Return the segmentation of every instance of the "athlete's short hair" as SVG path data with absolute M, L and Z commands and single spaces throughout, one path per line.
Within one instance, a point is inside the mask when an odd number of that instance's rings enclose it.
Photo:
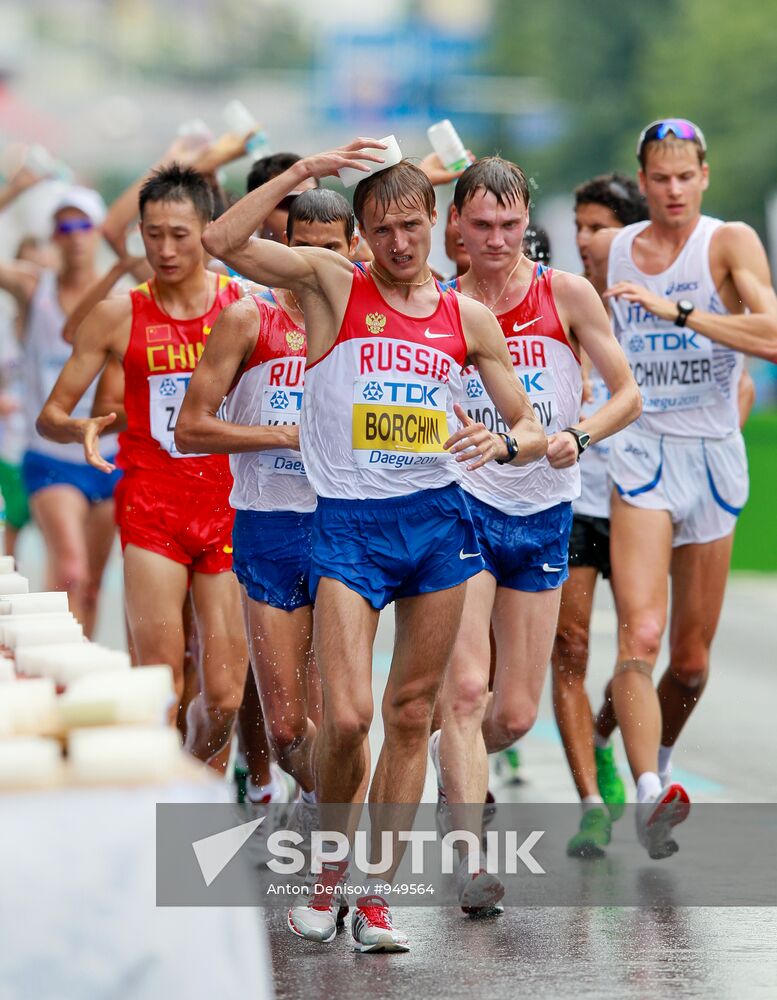
M 360 224 L 363 222 L 365 205 L 368 200 L 372 199 L 385 215 L 393 202 L 410 210 L 419 208 L 432 218 L 436 202 L 434 189 L 427 175 L 416 165 L 406 158 L 396 164 L 367 176 L 357 184 L 354 192 L 353 205 L 354 213 Z
M 603 206 L 613 212 L 623 226 L 648 219 L 648 210 L 646 201 L 634 179 L 622 174 L 614 172 L 595 177 L 579 185 L 575 190 L 575 207 L 585 204 L 595 204 Z
M 294 225 L 299 222 L 343 223 L 346 241 L 349 245 L 354 235 L 355 225 L 354 213 L 347 200 L 339 193 L 329 189 L 319 188 L 305 191 L 294 199 L 289 210 L 286 231 L 288 242 L 292 242 Z
M 166 166 L 153 171 L 147 181 L 142 185 L 139 195 L 139 211 L 142 219 L 146 205 L 150 202 L 178 202 L 191 201 L 198 215 L 204 223 L 210 222 L 214 215 L 214 199 L 212 189 L 205 176 L 192 168 L 174 162 Z
M 478 160 L 467 168 L 457 181 L 454 193 L 454 201 L 457 211 L 461 212 L 463 207 L 481 189 L 495 196 L 499 205 L 505 207 L 506 203 L 521 199 L 528 209 L 530 202 L 529 186 L 525 175 L 518 165 L 499 156 L 488 156 Z
M 259 159 L 255 161 L 246 179 L 246 192 L 249 193 L 264 184 L 283 173 L 301 159 L 299 154 L 288 152 L 279 152 Z M 315 186 L 319 187 L 319 180 L 315 178 Z

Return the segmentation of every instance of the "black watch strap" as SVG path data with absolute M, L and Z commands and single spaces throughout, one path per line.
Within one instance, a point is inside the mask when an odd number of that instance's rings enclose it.
M 498 437 L 502 438 L 507 449 L 507 455 L 504 459 L 498 458 L 494 459 L 499 465 L 507 464 L 513 460 L 518 455 L 519 451 L 518 443 L 515 438 L 505 433 L 498 433 Z
M 574 438 L 576 442 L 578 454 L 578 460 L 590 443 L 590 436 L 586 431 L 582 431 L 570 426 L 565 428 L 564 427 L 564 432 L 571 434 Z

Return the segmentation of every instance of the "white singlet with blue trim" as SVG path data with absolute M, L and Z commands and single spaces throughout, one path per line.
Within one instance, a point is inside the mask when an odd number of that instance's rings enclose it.
M 743 355 L 687 327 L 677 327 L 673 321 L 661 320 L 638 304 L 612 298 L 611 307 L 614 331 L 628 359 L 643 398 L 643 413 L 631 428 L 659 435 L 721 439 L 738 430 L 737 390 L 743 364 Z M 643 221 L 626 227 L 613 238 L 609 254 L 608 287 L 623 281 L 633 282 L 670 301 L 690 300 L 698 309 L 722 315 L 727 314 L 712 278 L 709 262 L 710 240 L 722 221 L 706 216 L 701 217 L 677 258 L 667 270 L 654 275 L 644 273 L 634 263 L 632 254 L 634 239 L 651 224 Z

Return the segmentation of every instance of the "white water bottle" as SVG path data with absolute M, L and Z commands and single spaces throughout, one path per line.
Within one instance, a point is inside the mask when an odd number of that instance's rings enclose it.
M 272 151 L 267 135 L 246 106 L 240 100 L 234 99 L 224 109 L 222 115 L 225 122 L 230 131 L 239 136 L 252 133 L 245 144 L 246 152 L 254 161 L 266 156 L 271 155 Z
M 457 172 L 465 169 L 472 162 L 456 130 L 449 119 L 445 119 L 427 128 L 427 134 L 429 141 L 445 168 L 451 172 Z

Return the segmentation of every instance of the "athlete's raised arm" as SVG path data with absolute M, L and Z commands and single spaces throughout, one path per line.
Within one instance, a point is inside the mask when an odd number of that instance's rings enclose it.
M 515 439 L 518 451 L 511 464 L 524 465 L 543 456 L 547 449 L 547 440 L 524 389 L 516 377 L 503 334 L 498 322 L 491 311 L 481 303 L 463 296 L 458 296 L 469 360 L 477 366 L 483 384 L 499 413 L 510 427 L 507 437 Z M 461 405 L 456 404 L 455 413 L 464 426 L 444 444 L 460 462 L 467 462 L 467 471 L 478 469 L 493 459 L 507 460 L 509 452 L 504 436 L 488 431 L 483 424 L 473 422 Z
M 603 379 L 610 394 L 608 401 L 590 417 L 573 425 L 589 434 L 592 444 L 617 432 L 637 418 L 641 412 L 641 395 L 624 354 L 614 335 L 605 309 L 592 283 L 582 276 L 555 271 L 553 275 L 553 292 L 561 318 Z M 554 468 L 572 467 L 579 458 L 578 440 L 570 433 L 562 430 L 548 437 L 548 460 Z
M 226 454 L 258 451 L 274 448 L 299 449 L 298 427 L 294 425 L 243 425 L 220 419 L 217 412 L 235 380 L 250 357 L 261 334 L 261 318 L 252 297 L 246 296 L 231 305 L 220 314 L 206 343 L 204 352 L 192 376 L 176 423 L 175 444 L 182 453 Z
M 72 355 L 65 365 L 36 422 L 37 431 L 46 438 L 63 443 L 78 441 L 84 443 L 86 458 L 91 464 L 105 472 L 112 472 L 114 467 L 101 458 L 96 446 L 96 437 L 116 420 L 116 414 L 80 419 L 72 418 L 70 414 L 112 354 L 121 357 L 128 338 L 132 312 L 129 296 L 108 299 L 98 304 L 84 321 L 75 336 Z
M 254 237 L 257 226 L 280 201 L 308 179 L 331 176 L 344 166 L 369 172 L 363 161 L 384 162 L 378 152 L 385 147 L 377 140 L 360 138 L 341 148 L 301 159 L 283 173 L 246 195 L 226 212 L 206 227 L 203 236 L 203 245 L 210 254 L 224 261 L 245 277 L 271 287 L 281 286 L 301 291 L 307 287 L 318 287 L 327 270 L 350 277 L 353 267 L 349 262 L 331 253 L 313 248 L 291 248 L 273 241 Z
M 710 267 L 713 274 L 723 272 L 723 284 L 718 286 L 725 305 L 730 310 L 740 308 L 740 312 L 730 311 L 727 315 L 695 309 L 687 316 L 686 327 L 732 349 L 777 363 L 777 296 L 772 285 L 769 265 L 763 245 L 754 230 L 742 223 L 724 223 L 713 236 L 710 246 Z M 677 302 L 654 293 L 633 282 L 623 281 L 606 290 L 605 297 L 616 297 L 639 304 L 663 321 L 674 321 L 679 315 Z M 732 286 L 726 296 L 726 285 Z

